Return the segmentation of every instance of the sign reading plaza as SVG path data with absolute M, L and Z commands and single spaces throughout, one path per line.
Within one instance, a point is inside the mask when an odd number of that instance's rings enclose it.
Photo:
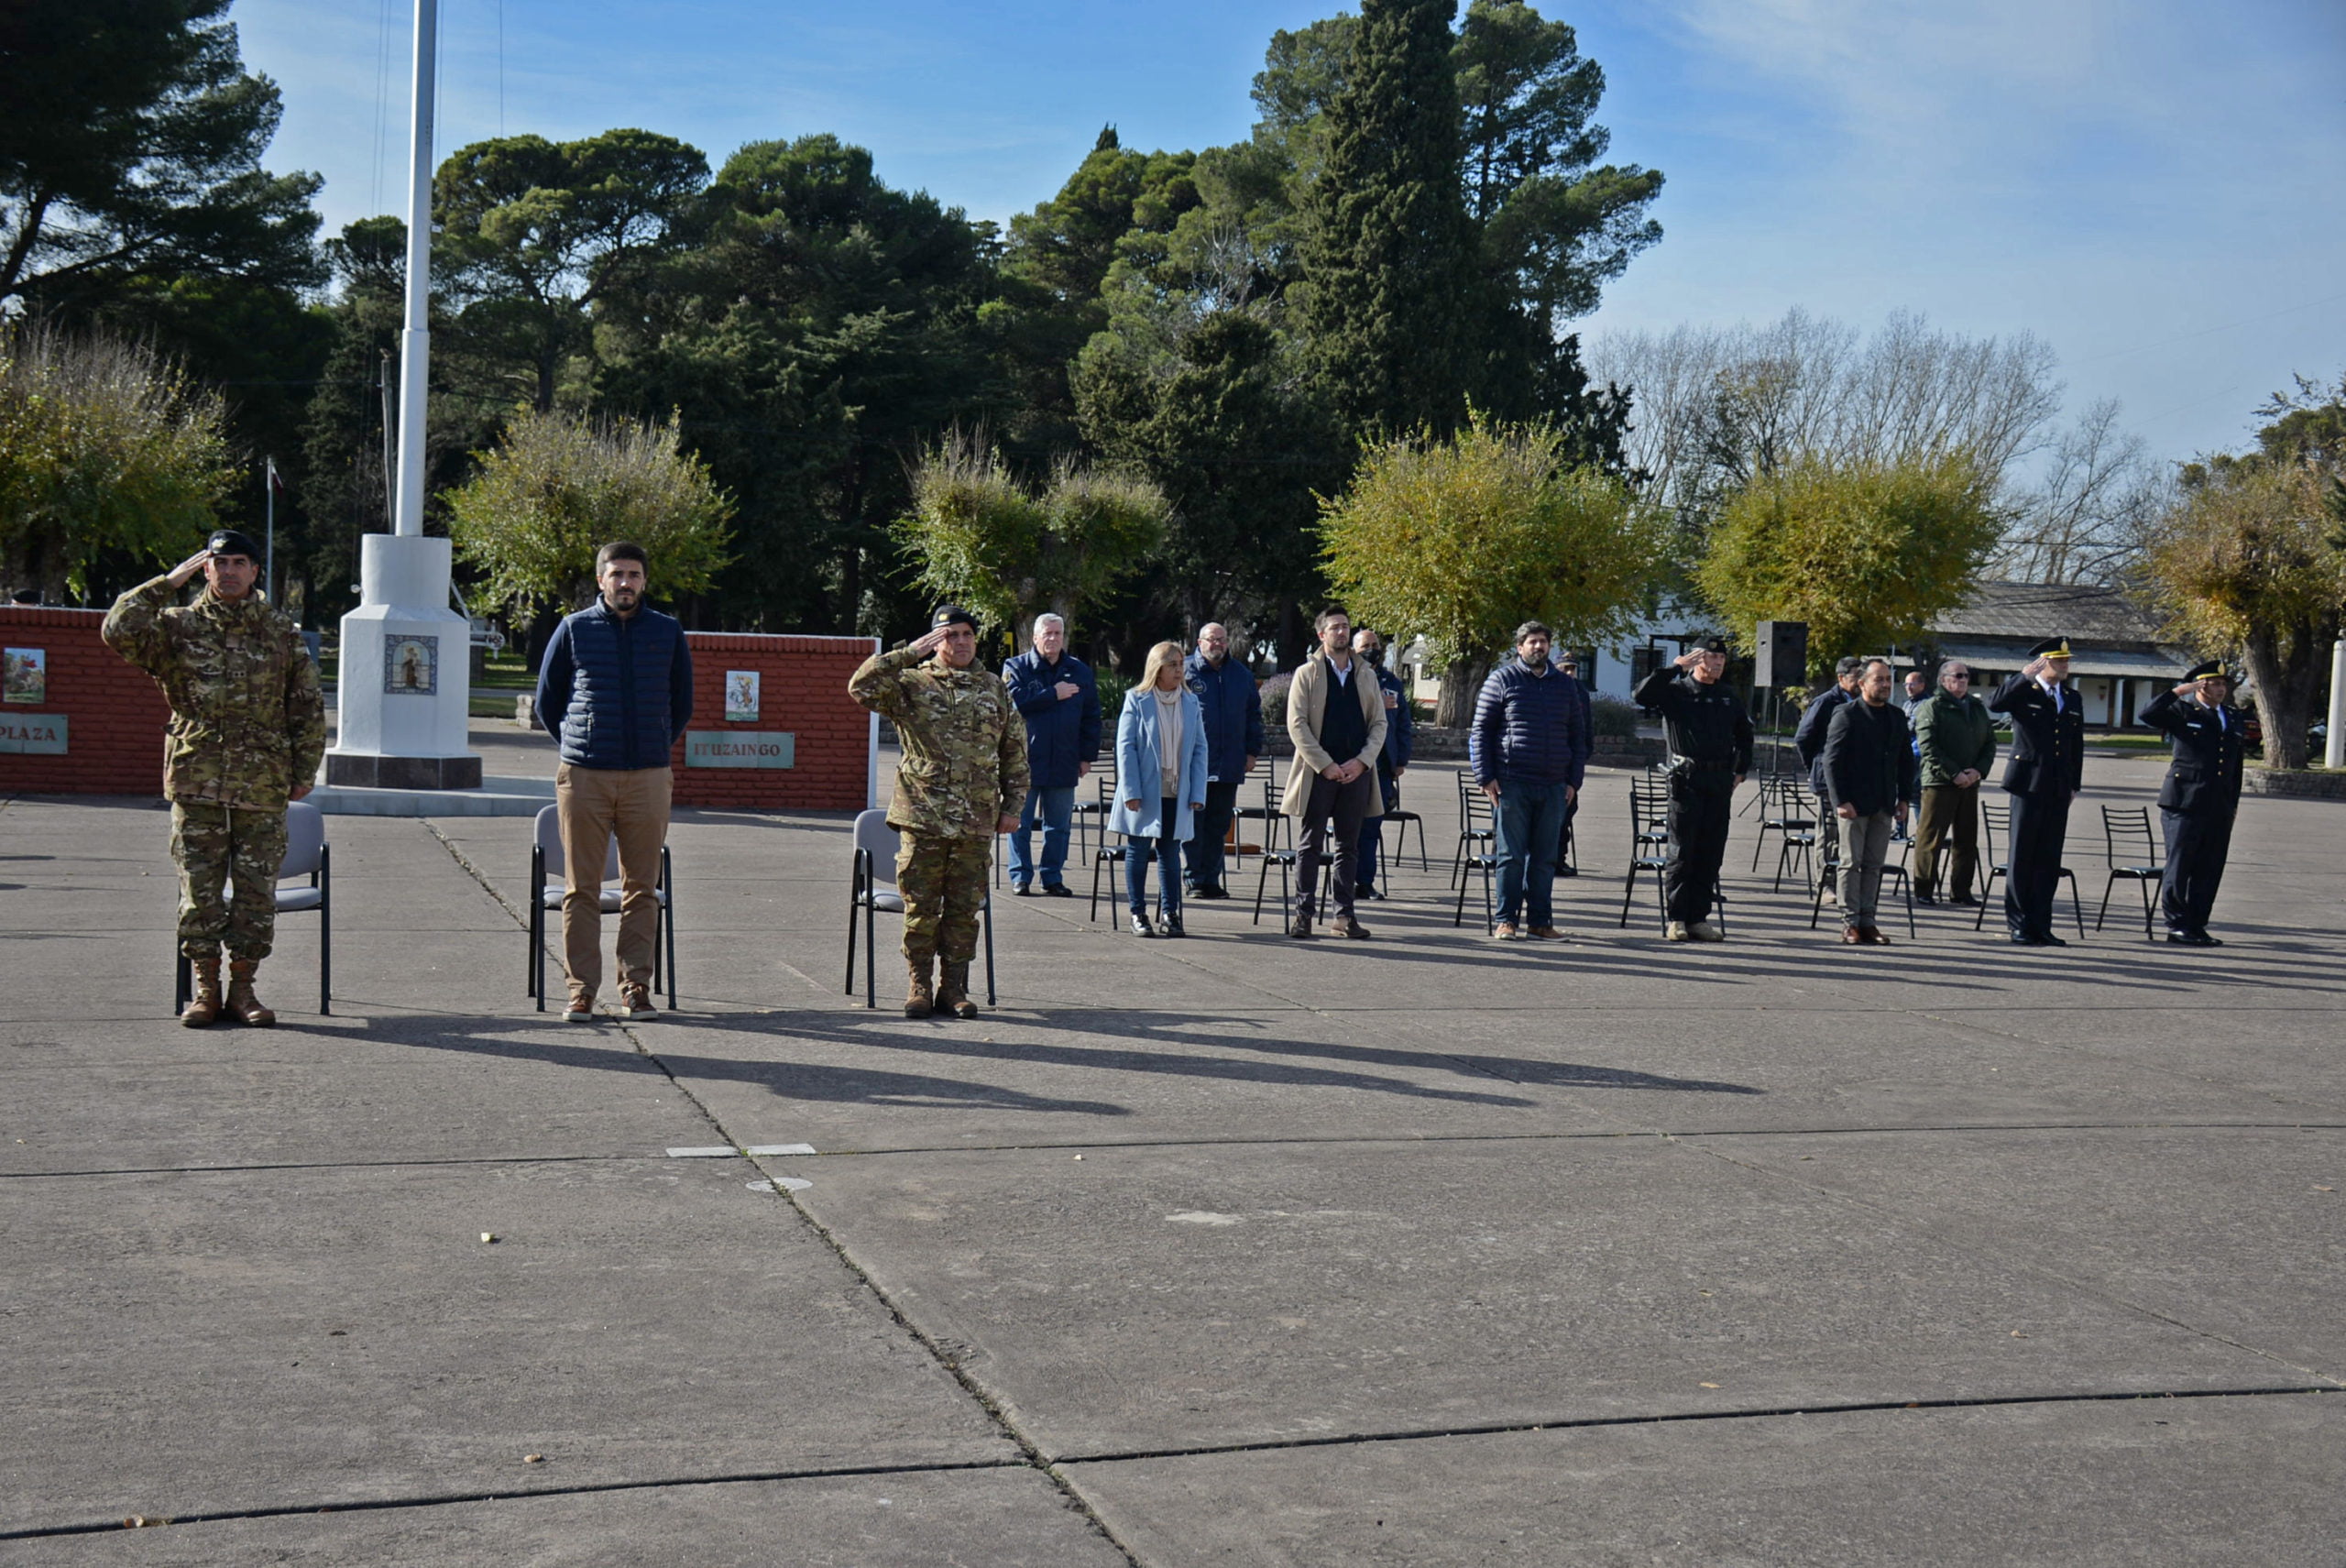
M 685 762 L 688 767 L 786 769 L 795 767 L 795 732 L 715 731 L 688 731 L 685 738 Z
M 68 716 L 60 713 L 25 714 L 0 714 L 0 752 L 62 755 L 68 752 Z

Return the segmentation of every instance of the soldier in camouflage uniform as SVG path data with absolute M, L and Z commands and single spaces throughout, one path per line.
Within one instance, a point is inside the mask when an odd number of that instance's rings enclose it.
M 976 624 L 969 610 L 949 604 L 937 610 L 930 632 L 905 647 L 870 658 L 851 677 L 849 689 L 855 700 L 892 720 L 904 750 L 887 819 L 902 835 L 896 883 L 905 905 L 903 944 L 911 976 L 904 1014 L 922 1018 L 937 1010 L 970 1019 L 979 1012 L 968 991 L 969 966 L 976 949 L 993 836 L 1013 831 L 1029 781 L 1025 726 L 1002 679 L 975 666 Z M 932 988 L 931 963 L 941 957 L 941 972 Z
M 172 803 L 172 852 L 180 872 L 179 938 L 194 971 L 195 993 L 181 1022 L 191 1027 L 209 1025 L 224 1012 L 247 1025 L 269 1026 L 276 1015 L 258 1001 L 252 981 L 258 964 L 271 951 L 277 875 L 287 848 L 286 804 L 308 794 L 326 744 L 318 676 L 296 626 L 255 591 L 259 552 L 241 532 L 223 530 L 212 534 L 205 550 L 117 599 L 104 623 L 104 641 L 161 685 L 173 709 L 166 744 L 165 793 Z M 191 606 L 175 607 L 177 592 L 201 570 L 207 585 Z M 224 938 L 229 951 L 231 980 L 224 1003 L 219 979 Z

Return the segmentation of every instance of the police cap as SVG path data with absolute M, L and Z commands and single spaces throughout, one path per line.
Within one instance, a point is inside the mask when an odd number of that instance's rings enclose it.
M 1723 637 L 1713 636 L 1700 643 L 1700 651 L 1706 652 L 1727 653 L 1728 650 L 1727 643 Z
M 2030 647 L 2027 651 L 2029 656 L 2067 660 L 2073 656 L 2065 635 L 2045 640 Z
M 2219 679 L 2230 682 L 2231 677 L 2221 660 L 2211 660 L 2197 665 L 2187 672 L 2185 678 L 2188 681 L 2197 681 L 2204 679 Z

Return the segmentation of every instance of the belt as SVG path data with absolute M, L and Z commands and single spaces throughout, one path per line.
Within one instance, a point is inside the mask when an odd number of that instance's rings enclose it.
M 1693 773 L 1735 772 L 1735 764 L 1732 759 L 1718 761 L 1706 761 L 1678 756 L 1671 759 L 1671 767 Z

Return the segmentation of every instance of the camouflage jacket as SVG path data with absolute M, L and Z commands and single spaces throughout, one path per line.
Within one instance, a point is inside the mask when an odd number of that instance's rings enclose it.
M 887 819 L 893 828 L 943 837 L 991 837 L 1001 814 L 1018 810 L 1030 782 L 1024 725 L 1001 678 L 976 664 L 957 671 L 908 645 L 867 660 L 849 681 L 849 692 L 858 702 L 889 718 L 897 729 L 904 752 Z
M 172 800 L 258 810 L 283 810 L 291 786 L 312 781 L 325 749 L 324 713 L 316 669 L 293 622 L 257 596 L 232 604 L 219 599 L 207 588 L 187 608 L 174 606 L 177 591 L 164 576 L 124 594 L 110 609 L 102 631 L 106 643 L 160 684 L 172 708 L 165 752 L 164 794 Z

